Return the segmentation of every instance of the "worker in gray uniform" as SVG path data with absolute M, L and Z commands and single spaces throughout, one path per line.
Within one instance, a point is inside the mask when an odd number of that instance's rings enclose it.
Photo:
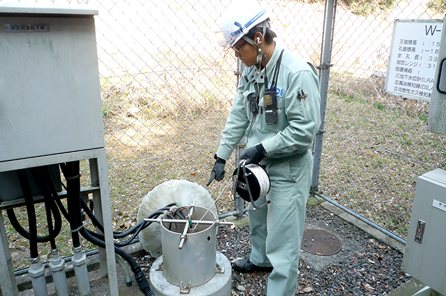
M 313 160 L 311 149 L 314 138 L 320 126 L 320 101 L 318 76 L 313 66 L 275 42 L 276 35 L 270 28 L 268 12 L 253 2 L 244 1 L 230 8 L 222 15 L 220 37 L 222 46 L 233 49 L 235 54 L 246 66 L 241 79 L 224 129 L 221 134 L 221 142 L 218 150 L 214 157 L 216 159 L 208 185 L 214 180 L 221 181 L 224 177 L 224 168 L 226 162 L 241 139 L 245 139 L 246 151 L 239 157 L 247 163 L 259 164 L 264 167 L 270 177 L 271 188 L 266 197 L 260 198 L 255 203 L 262 204 L 269 200 L 269 204 L 254 211 L 251 202 L 248 211 L 252 243 L 251 258 L 240 259 L 233 263 L 233 269 L 240 272 L 272 271 L 268 279 L 267 296 L 294 296 L 297 289 L 299 253 L 304 229 L 306 204 L 309 193 Z

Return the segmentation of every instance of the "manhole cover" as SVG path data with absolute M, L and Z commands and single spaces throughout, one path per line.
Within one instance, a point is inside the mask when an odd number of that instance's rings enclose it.
M 325 230 L 319 229 L 306 229 L 304 232 L 301 247 L 301 249 L 309 253 L 322 256 L 328 256 L 333 255 L 339 252 L 342 247 L 342 243 L 340 239 L 336 236 L 329 232 Z

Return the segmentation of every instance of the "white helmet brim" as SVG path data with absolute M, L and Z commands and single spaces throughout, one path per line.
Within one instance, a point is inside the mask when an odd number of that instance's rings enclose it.
M 260 7 L 257 2 L 243 1 L 242 8 L 239 4 L 230 6 L 221 17 L 221 30 L 217 31 L 217 38 L 219 41 L 219 45 L 227 49 L 233 46 L 254 27 L 264 22 L 269 18 L 269 14 L 267 10 Z

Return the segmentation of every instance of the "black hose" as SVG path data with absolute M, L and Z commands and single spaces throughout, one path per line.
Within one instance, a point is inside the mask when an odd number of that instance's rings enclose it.
M 37 225 L 36 216 L 33 199 L 31 190 L 26 174 L 25 170 L 22 169 L 17 171 L 17 174 L 21 185 L 25 200 L 28 216 L 29 233 L 30 249 L 30 258 L 38 258 Z
M 53 228 L 52 218 L 50 201 L 47 196 L 43 196 L 45 197 L 45 209 L 47 217 L 47 221 L 48 233 L 49 233 L 51 249 L 53 250 L 57 249 L 56 243 L 55 242 L 55 238 L 56 236 L 54 231 Z
M 50 176 L 50 172 L 48 167 L 44 167 L 40 168 L 36 167 L 31 169 L 31 173 L 42 194 L 44 195 L 45 207 L 47 218 L 48 231 L 50 240 L 51 247 L 53 250 L 57 248 L 55 241 L 55 239 L 60 232 L 62 223 L 60 213 L 51 195 L 50 187 L 51 187 L 49 182 L 53 183 Z M 52 214 L 53 214 L 57 230 L 55 231 L 53 228 L 52 218 Z
M 148 281 L 137 262 L 128 254 L 121 249 L 115 246 L 114 249 L 116 253 L 122 257 L 128 262 L 138 284 L 140 290 L 147 296 L 153 296 L 150 286 Z M 81 235 L 88 241 L 100 247 L 105 248 L 105 242 L 91 235 L 85 228 L 81 228 L 80 231 Z
M 74 244 L 74 235 L 80 232 L 83 237 L 94 244 L 105 249 L 105 242 L 93 236 L 82 226 L 81 213 L 80 179 L 79 170 L 79 161 L 74 161 L 61 166 L 63 172 L 67 181 L 67 192 L 69 209 L 68 213 L 71 218 L 74 225 L 72 225 L 73 239 L 73 246 Z M 145 276 L 140 267 L 133 258 L 122 250 L 115 246 L 114 248 L 116 253 L 125 259 L 129 264 L 135 276 L 135 279 L 138 283 L 139 288 L 145 295 L 149 296 L 153 295 L 146 277 Z
M 78 198 L 80 190 L 80 184 L 79 177 L 80 179 L 79 170 L 75 171 L 76 166 L 74 162 L 60 164 L 61 169 L 67 181 L 67 193 L 68 215 L 69 221 L 72 234 L 72 243 L 74 248 L 80 247 L 80 240 L 78 231 L 79 227 L 78 222 L 82 223 L 81 220 L 77 221 L 76 208 L 76 201 Z M 77 168 L 79 166 L 79 162 L 77 162 Z
M 61 202 L 54 183 L 52 179 L 51 174 L 49 174 L 48 177 L 50 181 L 48 185 L 49 185 L 49 188 L 55 202 L 59 210 L 62 214 L 67 220 L 67 221 L 71 221 L 69 219 L 69 215 L 67 211 Z
M 147 224 L 147 221 L 142 220 L 144 221 L 141 221 L 130 229 L 124 232 L 119 232 L 115 231 L 112 233 L 114 233 L 113 237 L 116 239 L 122 238 L 127 236 L 137 231 L 141 231 L 141 230 L 146 228 L 150 223 Z M 88 206 L 82 198 L 81 200 L 81 204 L 88 217 L 92 220 L 93 224 L 102 232 L 104 232 L 104 230 L 103 226 L 97 219 L 91 211 Z M 160 209 L 159 209 L 153 213 L 148 216 L 147 218 L 152 218 L 151 216 L 162 214 L 165 210 L 169 210 L 172 205 L 173 204 L 170 204 L 165 207 Z M 140 227 L 141 223 L 143 226 L 143 228 Z
M 13 227 L 20 235 L 29 240 L 30 240 L 30 233 L 21 226 L 16 216 L 13 208 L 6 210 L 8 218 L 10 222 Z M 40 236 L 38 234 L 37 238 L 37 242 L 41 243 L 45 243 L 50 241 L 51 238 L 50 235 Z M 62 223 L 57 223 L 60 219 L 60 215 L 59 214 L 59 219 L 56 220 L 56 229 L 52 230 L 54 231 L 54 235 L 56 236 L 60 233 L 62 225 Z M 54 218 L 58 213 L 57 209 L 51 209 Z
M 135 229 L 134 231 L 127 234 L 126 236 L 132 233 L 133 233 L 132 237 L 127 240 L 123 242 L 117 242 L 113 243 L 118 247 L 122 247 L 131 244 L 137 237 L 142 230 L 149 226 L 152 222 L 142 221 L 139 223 L 134 227 L 131 229 Z M 105 240 L 104 236 L 100 234 L 94 232 L 87 229 L 88 232 L 93 236 L 99 239 L 104 240 Z M 157 211 L 146 217 L 149 218 L 155 218 L 164 213 L 161 211 Z
M 45 207 L 47 211 L 47 217 L 50 210 L 55 221 L 55 228 L 49 226 L 48 231 L 49 235 L 41 236 L 37 235 L 37 243 L 43 243 L 51 241 L 51 239 L 57 237 L 61 231 L 62 225 L 61 217 L 59 211 L 51 198 L 51 194 L 45 184 L 49 185 L 46 180 L 42 179 L 40 171 L 35 170 L 31 168 L 31 173 L 35 181 L 39 188 L 40 192 L 44 195 L 45 199 Z M 26 239 L 30 240 L 30 233 L 21 226 L 15 214 L 14 209 L 11 208 L 6 210 L 9 219 L 11 224 L 18 233 Z M 49 169 L 47 174 L 50 176 Z M 47 208 L 47 204 L 49 204 L 49 208 Z M 26 180 L 28 180 L 26 173 Z M 54 244 L 51 245 L 54 247 Z
M 30 233 L 21 226 L 15 214 L 14 209 L 7 209 L 6 211 L 9 220 L 14 229 L 22 236 L 27 239 L 30 240 Z M 47 235 L 45 236 L 37 236 L 37 242 L 42 243 L 50 241 L 50 237 L 51 236 Z

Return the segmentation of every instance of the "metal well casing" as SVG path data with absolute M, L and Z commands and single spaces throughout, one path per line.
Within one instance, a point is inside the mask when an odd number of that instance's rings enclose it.
M 204 284 L 214 277 L 216 270 L 216 224 L 208 225 L 198 224 L 194 232 L 188 232 L 186 240 L 181 250 L 179 248 L 181 237 L 185 224 L 180 224 L 161 222 L 161 235 L 163 259 L 163 265 L 164 275 L 168 282 L 178 286 L 186 286 L 195 287 Z M 202 207 L 194 206 L 193 220 L 216 221 L 215 215 L 211 212 Z M 190 228 L 194 229 L 195 225 Z

